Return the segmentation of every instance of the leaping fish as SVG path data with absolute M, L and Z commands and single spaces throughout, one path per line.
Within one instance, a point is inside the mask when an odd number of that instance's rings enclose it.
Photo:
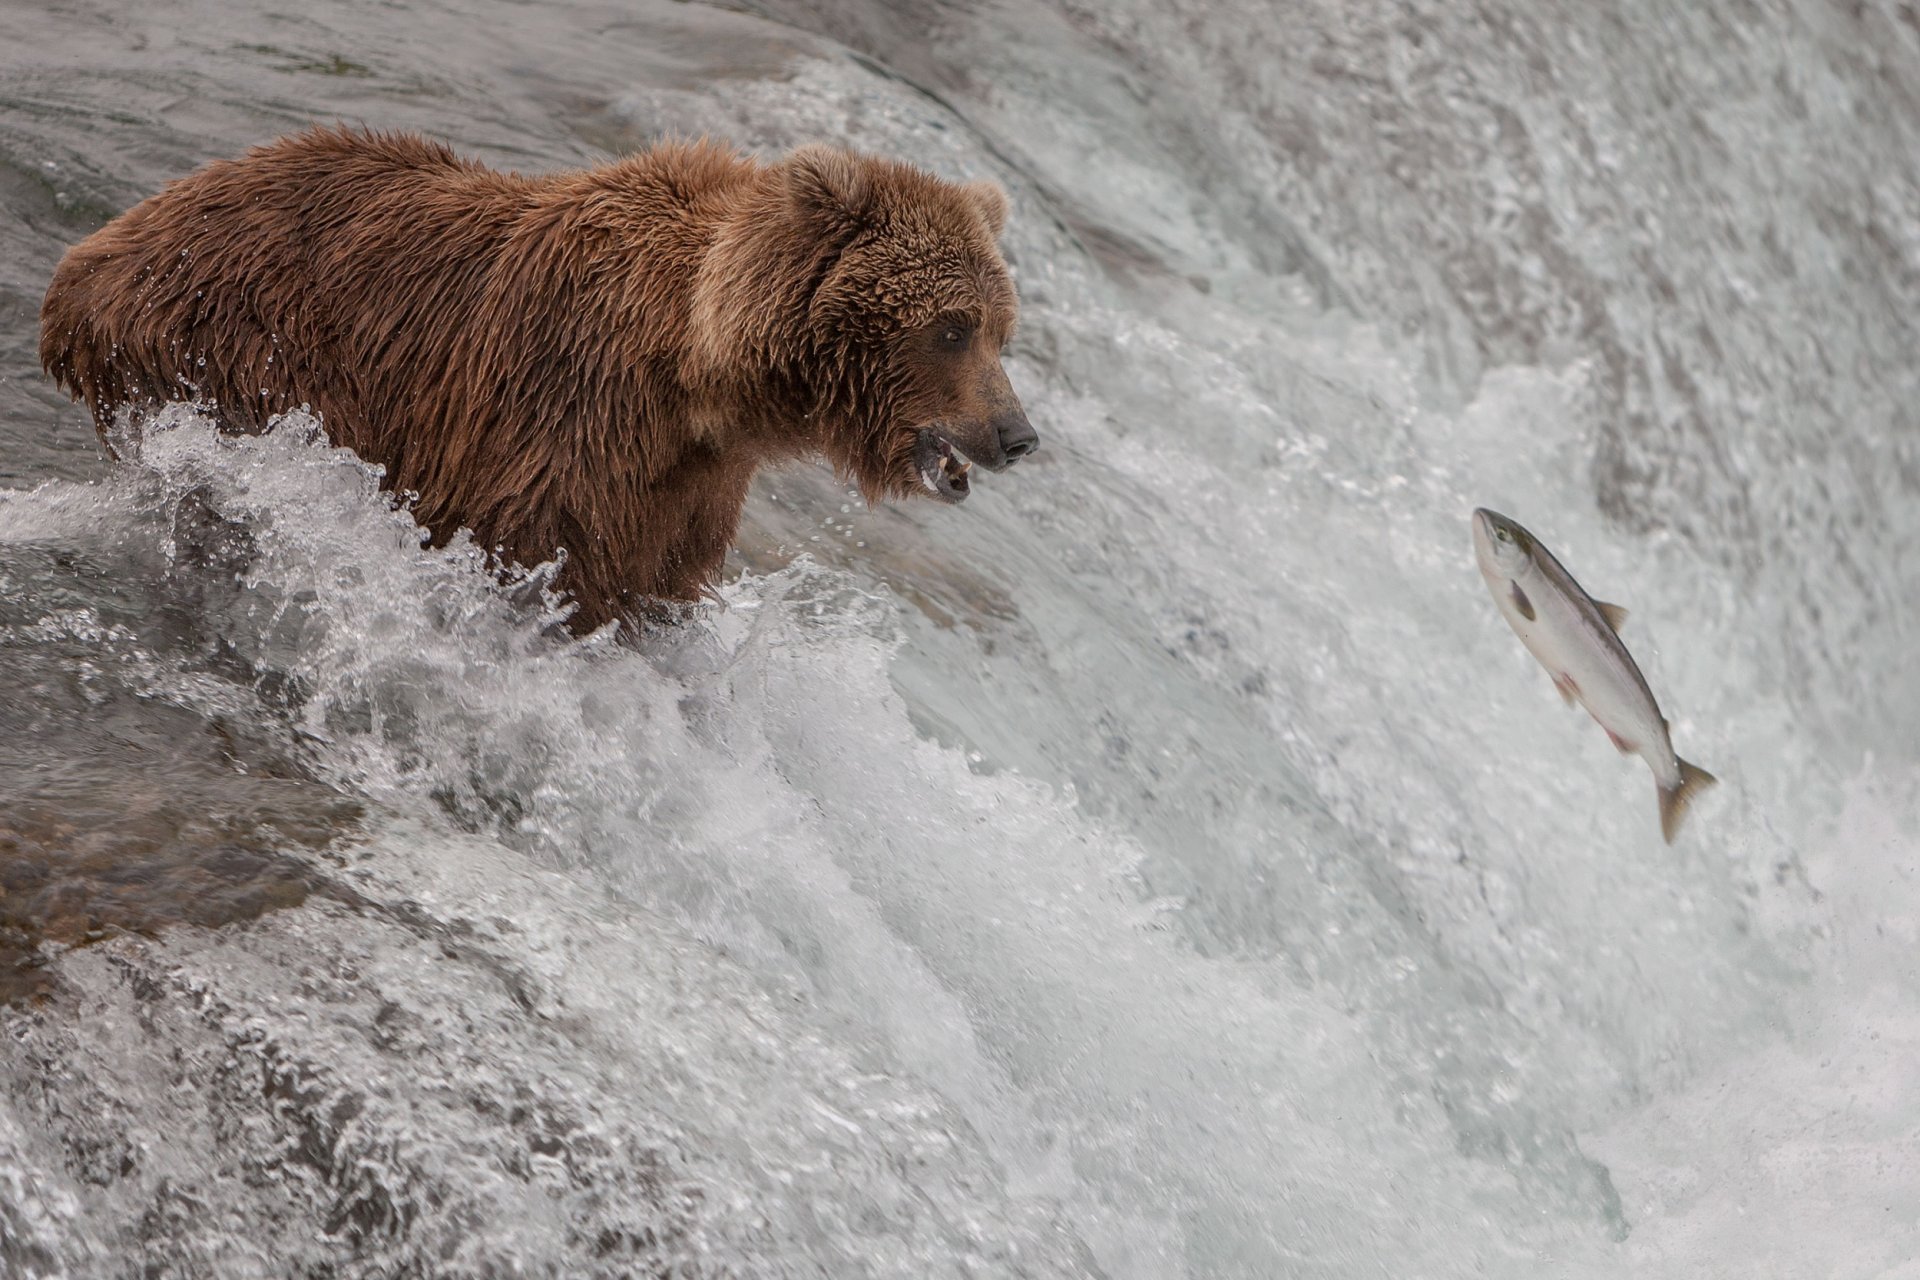
M 1678 757 L 1671 745 L 1669 727 L 1638 667 L 1617 634 L 1627 616 L 1624 608 L 1592 599 L 1541 543 L 1519 524 L 1484 507 L 1473 512 L 1473 540 L 1479 568 L 1503 617 L 1538 661 L 1546 667 L 1564 700 L 1584 706 L 1623 754 L 1639 754 L 1650 766 L 1657 786 L 1662 830 L 1667 843 L 1672 843 L 1692 797 L 1717 781 L 1711 774 Z

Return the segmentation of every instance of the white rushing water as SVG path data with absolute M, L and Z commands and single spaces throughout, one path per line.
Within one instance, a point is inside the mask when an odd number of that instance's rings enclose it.
M 1023 325 L 1009 364 L 1044 451 L 958 508 L 865 509 L 817 468 L 764 477 L 722 602 L 636 648 L 562 637 L 534 586 L 498 588 L 471 547 L 428 549 L 368 470 L 299 414 L 262 439 L 222 439 L 192 410 L 170 412 L 128 467 L 82 476 L 54 455 L 0 494 L 1 653 L 17 658 L 17 724 L 72 753 L 230 735 L 222 770 L 291 779 L 355 808 L 309 858 L 331 888 L 245 925 L 170 928 L 56 953 L 54 993 L 0 1015 L 0 1275 L 395 1275 L 1658 1276 L 1920 1276 L 1920 749 L 1912 596 L 1920 585 L 1920 474 L 1910 357 L 1920 292 L 1919 43 L 1897 18 L 1782 3 L 1733 19 L 1622 6 L 1479 13 L 1332 4 L 1250 18 L 1219 3 L 1038 6 L 564 6 L 541 18 L 489 3 L 264 19 L 258 42 L 195 44 L 194 26 L 257 21 L 202 3 L 82 55 L 93 81 L 19 78 L 6 145 L 112 209 L 118 150 L 38 103 L 181 129 L 176 78 L 195 66 L 333 66 L 339 89 L 230 75 L 208 101 L 428 127 L 523 167 L 580 160 L 672 130 L 770 150 L 824 137 L 1009 186 Z M 1649 774 L 1559 700 L 1484 597 L 1467 537 L 1478 504 L 1531 526 L 1593 593 L 1632 610 L 1626 633 L 1688 757 L 1720 776 L 1673 849 L 1661 843 Z M 196 565 L 196 536 L 243 549 L 237 586 Z M 188 114 L 225 142 L 273 129 L 207 104 Z

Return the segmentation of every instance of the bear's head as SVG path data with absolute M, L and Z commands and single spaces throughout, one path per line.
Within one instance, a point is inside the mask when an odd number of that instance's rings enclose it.
M 952 183 L 905 164 L 822 146 L 802 148 L 766 171 L 767 188 L 749 220 L 722 233 L 708 259 L 719 275 L 702 274 L 732 298 L 723 310 L 696 311 L 696 326 L 721 344 L 714 357 L 744 358 L 799 390 L 806 412 L 805 437 L 873 499 L 919 492 L 953 503 L 968 496 L 972 463 L 997 472 L 1037 449 L 1038 440 L 1007 378 L 1000 356 L 1017 322 L 1017 299 L 997 242 L 1009 212 L 1006 194 L 992 182 Z

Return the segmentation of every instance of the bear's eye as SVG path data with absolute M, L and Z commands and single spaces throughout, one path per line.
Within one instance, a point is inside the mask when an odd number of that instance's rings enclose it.
M 942 324 L 938 333 L 938 340 L 943 347 L 958 348 L 965 343 L 970 334 L 970 327 L 959 321 L 947 321 Z

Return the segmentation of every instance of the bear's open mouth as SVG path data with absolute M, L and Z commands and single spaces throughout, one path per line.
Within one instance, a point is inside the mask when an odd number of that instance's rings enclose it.
M 915 466 L 922 484 L 932 495 L 948 503 L 963 502 L 970 492 L 969 473 L 972 463 L 957 453 L 952 442 L 936 429 L 929 427 L 919 431 L 915 447 Z

